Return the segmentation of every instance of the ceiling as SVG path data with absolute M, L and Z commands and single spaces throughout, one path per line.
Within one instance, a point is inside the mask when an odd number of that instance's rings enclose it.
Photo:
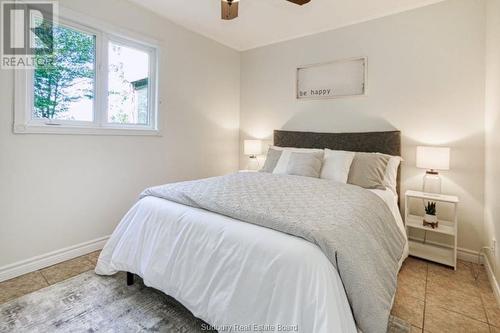
M 220 20 L 220 0 L 131 0 L 139 5 L 157 13 L 186 28 L 240 51 L 337 28 L 404 11 L 442 1 L 443 0 L 313 0 L 302 7 L 283 0 L 241 0 L 239 4 L 239 17 L 233 20 L 227 21 Z

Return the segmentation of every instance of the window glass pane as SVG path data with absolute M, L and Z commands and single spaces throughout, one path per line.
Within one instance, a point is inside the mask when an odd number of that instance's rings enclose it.
M 148 112 L 149 78 L 149 54 L 144 51 L 112 42 L 110 42 L 108 51 L 109 57 L 108 62 L 109 66 L 108 83 L 108 122 L 112 123 L 148 125 L 149 121 Z
M 54 54 L 36 54 L 37 58 L 44 58 L 39 63 L 47 63 L 50 59 L 51 65 L 37 67 L 34 72 L 34 105 L 32 117 L 37 118 L 84 121 L 93 121 L 93 110 L 95 75 L 95 52 L 96 36 L 67 26 L 59 25 L 54 27 Z M 34 43 L 42 43 L 37 37 Z

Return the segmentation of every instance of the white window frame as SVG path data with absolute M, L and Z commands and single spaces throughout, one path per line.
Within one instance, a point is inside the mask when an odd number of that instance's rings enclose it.
M 67 9 L 59 7 L 59 13 L 58 24 L 89 34 L 95 35 L 95 66 L 93 112 L 93 121 L 52 120 L 32 119 L 34 97 L 33 86 L 34 70 L 15 70 L 14 85 L 15 95 L 14 120 L 13 133 L 62 134 L 126 135 L 160 135 L 158 108 L 159 103 L 158 96 L 158 69 L 159 48 L 157 42 L 146 37 L 142 36 L 107 25 L 94 19 Z M 148 101 L 148 124 L 121 124 L 108 122 L 108 48 L 109 42 L 115 43 L 140 50 L 149 54 Z

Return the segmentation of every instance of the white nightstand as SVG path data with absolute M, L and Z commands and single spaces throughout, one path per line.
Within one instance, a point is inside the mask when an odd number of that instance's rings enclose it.
M 447 246 L 421 242 L 416 240 L 409 240 L 409 247 L 410 255 L 418 257 L 450 266 L 456 269 L 457 255 L 457 232 L 458 228 L 457 211 L 459 200 L 457 196 L 446 195 L 430 193 L 426 193 L 418 191 L 409 191 L 405 192 L 405 225 L 408 237 L 410 229 L 419 229 L 427 232 L 440 234 L 453 239 L 453 246 Z M 411 199 L 419 199 L 425 202 L 430 201 L 446 203 L 453 205 L 453 216 L 452 221 L 448 221 L 439 219 L 439 224 L 437 228 L 433 229 L 427 226 L 423 226 L 423 216 L 411 215 L 409 209 Z

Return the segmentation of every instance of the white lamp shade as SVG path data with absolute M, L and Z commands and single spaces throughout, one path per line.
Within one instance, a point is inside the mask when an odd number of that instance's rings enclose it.
M 417 146 L 416 161 L 416 167 L 429 170 L 450 170 L 450 147 L 439 147 L 421 146 Z
M 258 155 L 262 154 L 262 140 L 244 140 L 244 154 L 247 155 Z

